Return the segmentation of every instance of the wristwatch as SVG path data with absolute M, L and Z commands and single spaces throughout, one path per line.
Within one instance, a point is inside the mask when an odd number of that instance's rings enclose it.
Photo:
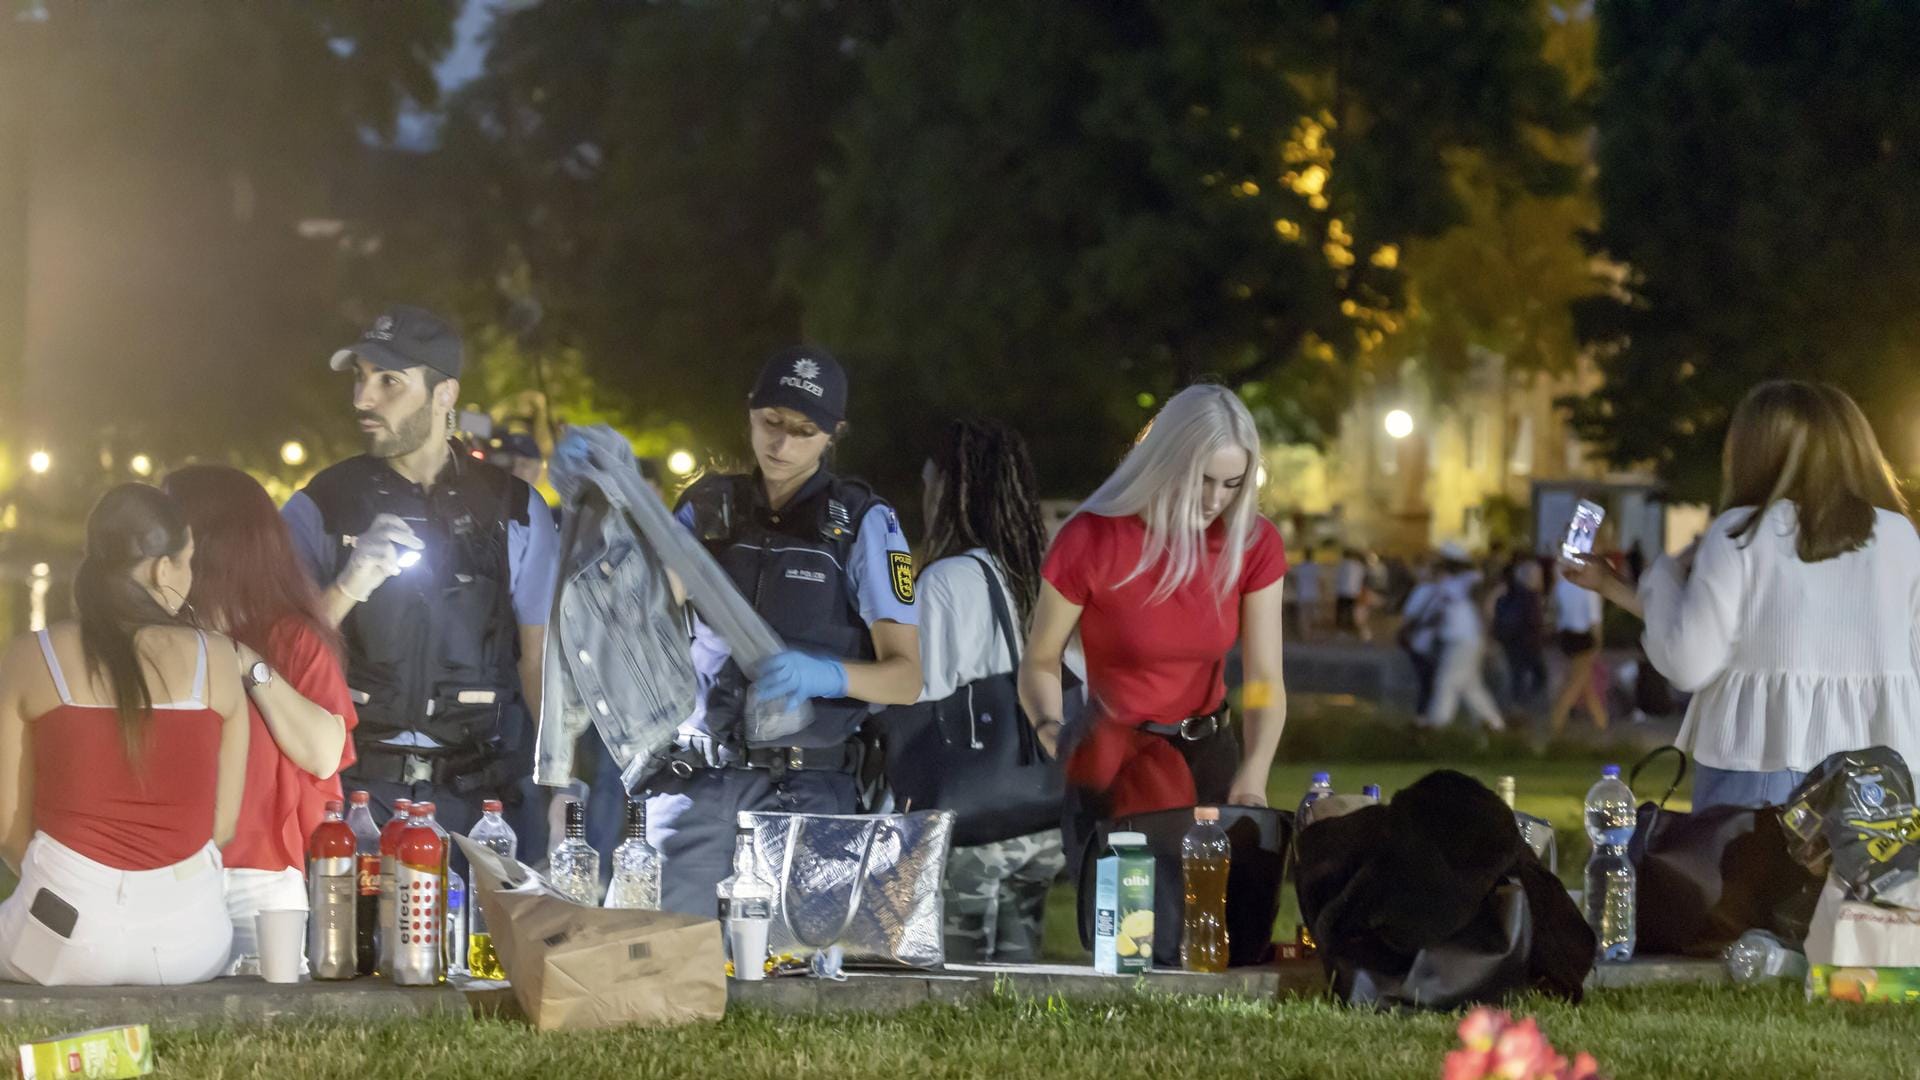
M 258 687 L 269 684 L 273 681 L 274 673 L 265 660 L 256 660 L 247 670 L 242 673 L 242 681 L 245 688 L 250 691 Z

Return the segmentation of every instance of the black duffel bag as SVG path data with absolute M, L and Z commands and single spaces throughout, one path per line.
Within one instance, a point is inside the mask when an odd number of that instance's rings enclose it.
M 1046 754 L 1019 704 L 1017 684 L 1021 645 L 996 573 L 987 560 L 969 555 L 983 569 L 999 639 L 1005 641 L 1013 669 L 965 684 L 940 701 L 887 708 L 879 717 L 885 751 L 885 774 L 897 809 L 954 811 L 956 820 L 951 844 L 956 847 L 992 843 L 1060 827 L 1065 786 L 1060 763 Z
M 1230 966 L 1258 965 L 1270 960 L 1274 925 L 1279 913 L 1283 881 L 1292 835 L 1292 813 L 1264 807 L 1221 805 L 1219 823 L 1228 835 L 1230 854 L 1226 912 Z M 1078 924 L 1083 948 L 1093 949 L 1097 861 L 1113 832 L 1143 833 L 1155 860 L 1155 966 L 1178 969 L 1184 917 L 1184 881 L 1181 843 L 1194 822 L 1192 807 L 1141 814 L 1099 823 L 1088 839 L 1080 861 L 1078 885 Z
M 1334 993 L 1348 1003 L 1447 1010 L 1478 1002 L 1493 1003 L 1515 993 L 1538 992 L 1578 1002 L 1595 957 L 1595 937 L 1564 887 L 1523 843 L 1513 814 L 1493 792 L 1461 773 L 1435 771 L 1396 795 L 1390 804 L 1369 806 L 1338 817 L 1316 817 L 1297 839 L 1296 883 L 1302 917 L 1310 929 Z
M 1688 767 L 1686 755 L 1675 746 L 1654 749 L 1631 769 L 1628 786 L 1636 788 L 1641 769 L 1667 753 L 1679 761 L 1675 776 L 1659 802 L 1641 802 L 1628 854 L 1637 875 L 1636 953 L 1643 955 L 1680 955 L 1717 958 L 1744 931 L 1763 929 L 1796 946 L 1805 939 L 1823 881 L 1791 856 L 1781 807 L 1752 808 L 1721 806 L 1685 813 L 1664 808 L 1684 778 Z

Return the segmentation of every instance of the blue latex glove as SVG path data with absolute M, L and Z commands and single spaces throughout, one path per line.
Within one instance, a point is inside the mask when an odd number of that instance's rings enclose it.
M 836 661 L 790 650 L 769 658 L 755 687 L 764 700 L 783 702 L 783 709 L 791 710 L 810 699 L 844 697 L 847 691 L 847 674 L 843 665 Z

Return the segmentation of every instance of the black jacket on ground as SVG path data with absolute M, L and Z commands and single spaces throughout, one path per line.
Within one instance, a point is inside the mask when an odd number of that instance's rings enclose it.
M 1296 840 L 1299 859 L 1296 883 L 1302 915 L 1311 931 L 1335 993 L 1348 1002 L 1441 1009 L 1498 1001 L 1514 992 L 1536 991 L 1577 1002 L 1595 959 L 1595 937 L 1561 883 L 1541 865 L 1521 839 L 1511 810 L 1485 786 L 1458 772 L 1438 770 L 1397 794 L 1389 805 L 1370 806 L 1340 817 L 1314 821 Z

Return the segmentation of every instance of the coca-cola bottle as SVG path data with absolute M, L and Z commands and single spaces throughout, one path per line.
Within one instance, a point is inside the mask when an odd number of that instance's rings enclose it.
M 312 974 L 316 980 L 341 980 L 354 978 L 357 964 L 355 918 L 357 902 L 356 841 L 353 831 L 342 818 L 342 803 L 333 800 L 326 804 L 325 816 L 310 838 L 307 854 L 307 873 L 309 909 L 307 950 Z
M 401 833 L 409 825 L 411 802 L 406 799 L 396 799 L 393 804 L 393 814 L 382 830 L 380 843 L 381 865 L 378 902 L 377 968 L 380 973 L 391 975 L 394 940 L 389 929 L 395 925 L 395 887 L 397 872 L 396 856 Z
M 390 927 L 393 936 L 392 979 L 397 985 L 426 986 L 444 983 L 446 968 L 443 946 L 445 919 L 444 896 L 444 870 L 447 846 L 433 820 L 433 803 L 427 802 L 412 807 L 410 823 L 401 833 L 395 856 L 395 921 Z
M 372 817 L 369 792 L 352 791 L 346 822 L 354 833 L 356 852 L 356 887 L 355 936 L 356 972 L 365 977 L 375 973 L 377 960 L 377 931 L 379 924 L 379 900 L 381 892 L 381 834 Z

